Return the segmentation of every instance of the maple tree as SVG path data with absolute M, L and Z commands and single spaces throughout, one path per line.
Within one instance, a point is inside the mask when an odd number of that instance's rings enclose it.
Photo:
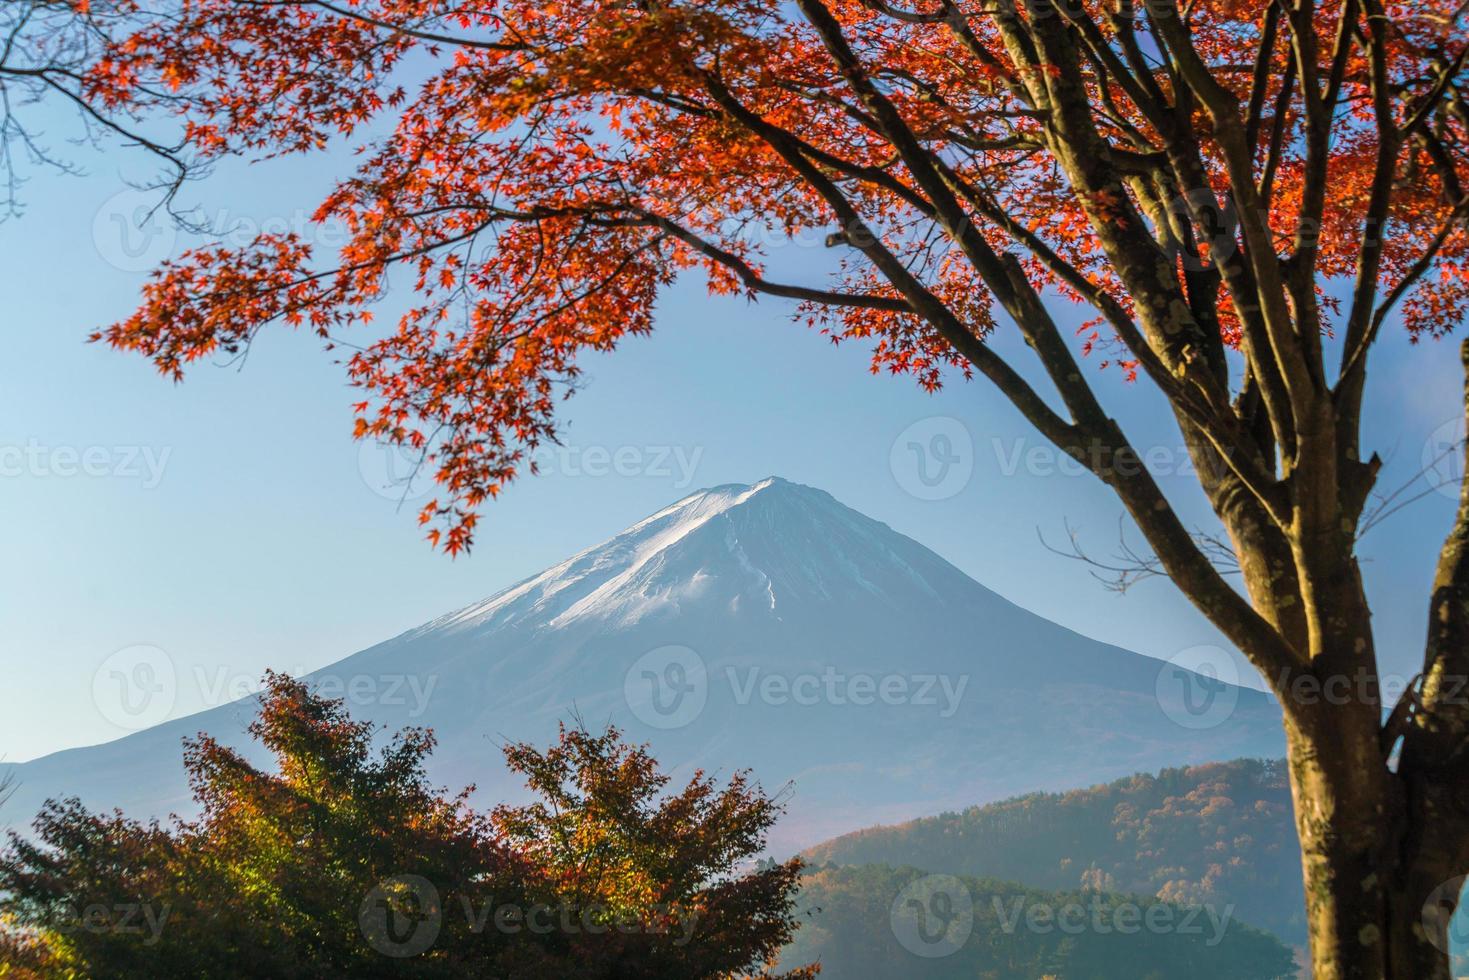
M 435 743 L 431 731 L 409 728 L 380 741 L 372 724 L 351 720 L 340 699 L 321 698 L 300 681 L 270 674 L 251 733 L 273 755 L 275 772 L 266 772 L 206 735 L 186 742 L 185 763 L 202 816 L 167 827 L 88 811 L 77 801 L 50 802 L 36 819 L 34 839 L 13 832 L 0 857 L 0 977 L 425 977 L 496 976 L 646 980 L 815 977 L 816 967 L 771 973 L 777 955 L 795 932 L 794 897 L 801 861 L 742 866 L 760 852 L 781 807 L 739 772 L 721 787 L 699 773 L 676 794 L 644 748 L 626 744 L 616 730 L 565 729 L 549 751 L 514 743 L 503 749 L 511 769 L 525 776 L 538 802 L 481 815 L 466 804 L 469 791 L 449 797 L 428 783 L 423 766 Z
M 294 235 L 264 235 L 244 249 L 204 245 L 162 266 L 144 289 L 139 311 L 97 334 L 176 377 L 200 357 L 240 350 L 274 321 L 313 330 L 333 344 L 366 319 L 394 269 L 414 280 L 416 305 L 346 362 L 361 390 L 355 432 L 424 452 L 442 488 L 420 515 L 433 542 L 455 553 L 471 544 L 478 507 L 527 467 L 532 449 L 556 436 L 556 406 L 577 375 L 577 356 L 652 330 L 656 296 L 681 274 L 702 274 L 714 294 L 783 297 L 834 339 L 870 342 L 875 366 L 937 387 L 949 371 L 986 378 L 1049 440 L 1100 477 L 1142 531 L 1161 569 L 1260 670 L 1283 705 L 1317 977 L 1447 977 L 1441 936 L 1425 934 L 1419 910 L 1440 884 L 1469 869 L 1469 708 L 1457 694 L 1469 668 L 1469 495 L 1444 546 L 1434 583 L 1423 672 L 1399 703 L 1384 703 L 1355 543 L 1381 464 L 1361 443 L 1368 362 L 1385 325 L 1437 338 L 1457 326 L 1469 287 L 1464 8 L 1453 3 L 1368 0 L 794 0 L 486 1 L 472 6 L 438 0 L 109 0 L 104 45 L 81 74 L 85 104 L 112 119 L 174 113 L 192 167 L 227 156 L 307 152 L 359 133 L 365 151 L 315 213 L 350 228 L 350 242 L 325 256 Z M 1068 300 L 1090 311 L 1081 351 L 1154 389 L 1170 406 L 1243 578 L 1236 592 L 1184 524 L 1101 399 L 1098 371 L 1085 369 L 1051 306 Z M 781 241 L 815 237 L 838 252 L 832 279 L 810 284 L 780 275 Z M 987 338 L 1001 327 L 1019 330 L 1045 383 L 993 350 Z M 74 16 L 93 25 L 103 8 L 76 0 Z

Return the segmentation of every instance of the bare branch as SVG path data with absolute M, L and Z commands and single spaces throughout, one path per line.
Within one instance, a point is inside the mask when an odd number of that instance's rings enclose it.
M 1066 549 L 1052 546 L 1037 527 L 1037 535 L 1043 547 L 1057 555 L 1082 562 L 1090 567 L 1090 573 L 1110 591 L 1123 595 L 1139 582 L 1156 577 L 1167 577 L 1166 569 L 1155 553 L 1137 550 L 1127 539 L 1125 524 L 1119 518 L 1117 550 L 1107 559 L 1097 559 L 1088 554 L 1081 544 L 1078 531 L 1066 521 L 1065 530 L 1068 541 Z M 1225 539 L 1196 529 L 1192 534 L 1198 547 L 1210 560 L 1221 575 L 1238 575 L 1241 570 L 1234 550 Z

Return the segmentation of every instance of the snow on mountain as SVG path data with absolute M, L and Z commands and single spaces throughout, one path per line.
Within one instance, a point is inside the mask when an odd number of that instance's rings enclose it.
M 727 485 L 693 493 L 604 542 L 494 596 L 427 623 L 310 675 L 330 693 L 346 694 L 353 712 L 390 726 L 427 725 L 440 736 L 432 774 L 448 786 L 477 783 L 480 802 L 520 797 L 522 789 L 505 775 L 497 746 L 507 739 L 551 740 L 558 722 L 576 717 L 595 727 L 610 722 L 652 745 L 659 760 L 675 771 L 753 769 L 769 790 L 791 783 L 790 812 L 779 828 L 776 847 L 795 848 L 849 829 L 990 801 L 1025 791 L 1084 785 L 1162 766 L 1283 752 L 1277 706 L 1265 695 L 1215 682 L 1079 635 L 1003 600 L 921 545 L 812 488 L 773 478 L 749 486 Z M 179 759 L 179 739 L 202 729 L 241 747 L 254 701 L 245 699 L 99 746 L 65 751 L 14 767 L 21 786 L 0 817 L 23 824 L 47 796 L 78 795 L 93 808 L 119 806 L 136 816 L 191 812 Z
M 711 594 L 728 601 L 730 614 L 777 611 L 779 596 L 793 602 L 864 593 L 879 603 L 888 597 L 882 584 L 864 578 L 864 569 L 904 576 L 912 586 L 934 595 L 923 572 L 905 559 L 907 541 L 884 526 L 840 505 L 825 492 L 772 477 L 752 486 L 728 485 L 700 491 L 641 521 L 606 542 L 585 551 L 493 597 L 430 622 L 407 635 L 454 629 L 487 630 L 527 625 L 539 633 L 590 623 L 605 629 L 629 629 L 646 618 L 678 614 L 687 607 L 705 605 Z M 932 575 L 945 576 L 954 570 L 924 559 L 920 549 L 919 562 Z

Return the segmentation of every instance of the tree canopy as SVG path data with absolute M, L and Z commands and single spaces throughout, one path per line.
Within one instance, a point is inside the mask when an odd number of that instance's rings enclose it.
M 1091 308 L 1086 344 L 1129 375 L 1141 371 L 1171 394 L 1248 486 L 1264 492 L 1270 445 L 1240 440 L 1242 430 L 1262 430 L 1288 452 L 1305 420 L 1290 414 L 1288 396 L 1313 380 L 1323 332 L 1345 338 L 1339 397 L 1357 399 L 1368 346 L 1394 307 L 1415 334 L 1452 329 L 1466 294 L 1465 108 L 1455 83 L 1465 54 L 1453 5 L 1352 2 L 1333 7 L 1230 0 L 1012 4 L 837 2 L 484 3 L 468 9 L 438 0 L 243 3 L 221 0 L 155 6 L 108 4 L 132 24 L 85 72 L 87 98 L 112 113 L 177 112 L 193 166 L 230 154 L 290 154 L 387 125 L 315 215 L 347 224 L 353 236 L 337 255 L 321 255 L 292 235 L 265 235 L 246 248 L 199 247 L 158 271 L 137 313 L 98 335 L 147 356 L 173 377 L 202 355 L 240 350 L 270 321 L 304 325 L 332 339 L 366 318 L 394 266 L 411 276 L 420 300 L 388 334 L 350 355 L 349 374 L 369 397 L 358 405 L 358 433 L 429 450 L 446 494 L 423 510 L 435 539 L 454 551 L 470 543 L 476 507 L 524 467 L 527 449 L 554 437 L 556 396 L 577 376 L 577 355 L 652 329 L 656 296 L 680 273 L 700 269 L 714 293 L 785 296 L 831 336 L 872 342 L 875 365 L 936 386 L 946 367 L 982 372 L 1062 447 L 1074 447 L 1100 411 L 1042 297 L 1062 296 Z M 1036 349 L 1073 422 L 983 342 L 1001 321 L 1013 319 Z M 764 258 L 790 240 L 842 248 L 832 284 L 788 283 Z M 1247 367 L 1240 406 L 1229 408 L 1226 348 L 1242 351 Z
M 535 802 L 482 814 L 430 785 L 423 766 L 434 744 L 431 732 L 409 728 L 383 741 L 370 724 L 351 720 L 340 701 L 316 696 L 300 681 L 272 674 L 250 733 L 272 751 L 276 771 L 263 771 L 207 735 L 188 742 L 184 758 L 202 816 L 168 826 L 89 812 L 76 800 L 50 803 L 36 819 L 33 838 L 13 833 L 0 859 L 0 976 L 153 978 L 464 976 L 670 978 L 766 976 L 795 929 L 794 896 L 800 861 L 744 866 L 759 853 L 780 806 L 738 773 L 722 787 L 699 774 L 674 795 L 646 749 L 624 743 L 615 729 L 598 734 L 567 727 L 549 751 L 518 743 L 505 746 L 506 759 L 535 792 Z

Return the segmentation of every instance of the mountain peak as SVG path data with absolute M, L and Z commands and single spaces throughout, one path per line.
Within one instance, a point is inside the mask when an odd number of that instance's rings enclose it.
M 839 505 L 831 495 L 820 489 L 790 481 L 778 476 L 770 476 L 751 484 L 728 483 L 709 487 L 694 491 L 648 519 L 651 520 L 700 500 L 706 500 L 722 507 L 740 506 L 758 494 L 808 496 Z
M 693 605 L 721 607 L 778 618 L 782 594 L 828 599 L 846 597 L 880 598 L 893 589 L 934 595 L 942 580 L 963 576 L 942 559 L 881 523 L 843 505 L 823 490 L 771 476 L 752 484 L 724 484 L 695 491 L 610 538 L 502 592 L 422 626 L 420 630 L 497 630 L 534 622 L 536 629 L 560 629 L 583 619 L 625 626 L 649 616 L 679 614 Z
M 610 722 L 654 743 L 660 762 L 680 771 L 752 768 L 766 784 L 800 783 L 781 837 L 799 846 L 876 821 L 891 822 L 1039 789 L 1056 789 L 1207 758 L 1279 755 L 1279 707 L 1257 691 L 1234 690 L 1229 717 L 1208 730 L 1181 726 L 1161 701 L 1162 683 L 1179 679 L 1167 665 L 1081 637 L 1008 603 L 919 544 L 811 487 L 773 478 L 698 490 L 607 540 L 507 590 L 353 655 L 309 676 L 325 691 L 354 692 L 367 680 L 369 696 L 347 695 L 354 715 L 394 729 L 410 724 L 432 727 L 441 739 L 432 777 L 445 785 L 478 784 L 486 802 L 513 799 L 524 787 L 487 760 L 485 736 L 544 743 L 568 717 Z M 33 814 L 46 798 L 78 794 L 93 808 L 121 807 L 136 816 L 193 815 L 177 752 L 180 738 L 205 730 L 248 753 L 238 734 L 258 707 L 251 697 L 93 749 L 76 750 L 28 763 L 15 774 L 21 788 L 0 814 Z

